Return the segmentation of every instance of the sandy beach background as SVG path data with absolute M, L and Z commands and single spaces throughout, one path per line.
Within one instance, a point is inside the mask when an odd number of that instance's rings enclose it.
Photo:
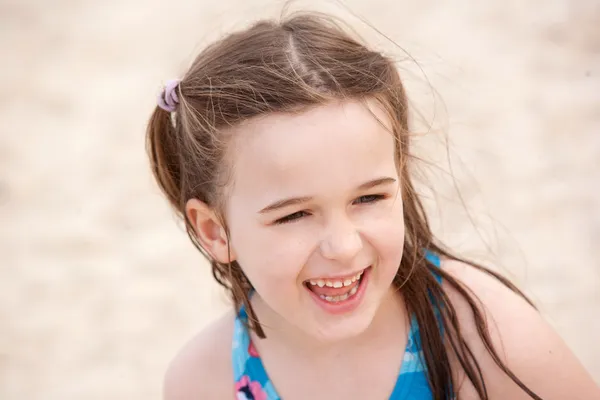
M 192 247 L 151 178 L 144 150 L 144 128 L 159 88 L 168 79 L 180 75 L 196 53 L 206 42 L 233 27 L 240 27 L 256 17 L 277 15 L 281 2 L 263 1 L 53 0 L 0 0 L 0 216 L 0 400 L 159 399 L 163 370 L 180 345 L 227 306 L 225 297 L 213 282 L 206 264 Z M 433 215 L 439 235 L 466 254 L 502 267 L 526 290 L 591 373 L 600 382 L 600 48 L 600 0 L 466 1 L 354 1 L 345 3 L 417 58 L 447 108 L 439 126 L 445 128 L 459 189 L 480 232 L 480 237 L 459 205 L 444 163 L 433 174 L 440 212 Z M 434 131 L 423 136 L 421 152 L 434 162 L 444 161 L 443 134 Z M 431 98 L 421 85 L 407 82 L 414 100 L 428 106 Z

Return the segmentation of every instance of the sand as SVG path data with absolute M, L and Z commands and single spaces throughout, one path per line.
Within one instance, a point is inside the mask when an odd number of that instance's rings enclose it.
M 267 1 L 75 1 L 1 0 L 0 5 L 0 43 L 3 53 L 0 75 L 0 396 L 3 400 L 140 399 L 160 398 L 162 376 L 168 362 L 183 342 L 228 306 L 225 297 L 212 281 L 206 262 L 196 253 L 151 178 L 144 150 L 144 128 L 159 88 L 167 79 L 180 75 L 198 50 L 210 39 L 257 16 L 270 15 L 273 6 Z M 448 177 L 438 172 L 435 181 L 442 214 L 433 215 L 438 235 L 468 255 L 495 263 L 514 277 L 539 304 L 540 309 L 599 383 L 600 377 L 600 143 L 600 3 L 592 0 L 503 1 L 471 2 L 465 0 L 405 2 L 355 0 L 347 4 L 417 57 L 446 106 L 445 118 L 437 120 L 448 136 L 457 185 L 491 251 L 487 250 L 458 204 Z M 434 131 L 424 137 L 422 152 L 436 162 L 443 161 L 442 133 Z M 427 106 L 428 93 L 415 88 L 410 94 Z

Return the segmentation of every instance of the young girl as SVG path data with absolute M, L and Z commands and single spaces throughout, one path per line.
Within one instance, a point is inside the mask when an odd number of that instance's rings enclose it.
M 184 218 L 190 238 L 211 263 L 215 279 L 230 292 L 234 309 L 197 335 L 174 360 L 165 377 L 165 400 L 209 399 L 475 399 L 600 399 L 600 390 L 568 349 L 518 289 L 498 274 L 461 259 L 442 247 L 435 239 L 410 178 L 412 166 L 407 98 L 398 72 L 391 60 L 356 41 L 327 17 L 302 14 L 277 22 L 261 22 L 246 30 L 229 35 L 202 52 L 182 79 L 169 82 L 160 96 L 148 128 L 148 147 L 154 175 L 173 207 Z

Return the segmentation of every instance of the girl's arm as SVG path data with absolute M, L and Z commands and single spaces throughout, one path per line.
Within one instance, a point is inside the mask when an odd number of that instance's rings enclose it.
M 600 400 L 600 389 L 578 360 L 558 335 L 534 308 L 523 299 L 494 278 L 461 262 L 445 260 L 442 267 L 470 289 L 480 301 L 480 308 L 486 319 L 494 345 L 500 357 L 510 369 L 523 383 L 544 400 Z M 477 332 L 472 313 L 468 303 L 446 283 L 445 288 L 456 310 L 466 342 L 473 351 L 481 367 L 490 399 L 532 399 L 510 379 L 494 362 L 485 347 Z M 454 362 L 459 392 L 461 400 L 475 398 L 475 391 L 462 372 L 455 359 Z

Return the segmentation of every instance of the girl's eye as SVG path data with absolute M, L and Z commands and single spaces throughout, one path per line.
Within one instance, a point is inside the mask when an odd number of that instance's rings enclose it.
M 311 215 L 305 211 L 299 211 L 281 218 L 274 221 L 274 224 L 278 225 L 283 224 L 294 222 L 309 215 Z M 374 203 L 381 200 L 385 199 L 386 196 L 381 194 L 375 194 L 371 195 L 367 195 L 361 196 L 355 200 L 354 200 L 353 204 L 365 204 Z
M 299 211 L 292 214 L 286 216 L 275 221 L 275 224 L 283 224 L 293 222 L 308 215 L 309 214 L 304 211 Z
M 368 195 L 362 196 L 358 198 L 354 201 L 354 204 L 358 204 L 373 203 L 377 201 L 381 200 L 385 198 L 385 196 L 380 194 L 375 194 L 377 195 Z

